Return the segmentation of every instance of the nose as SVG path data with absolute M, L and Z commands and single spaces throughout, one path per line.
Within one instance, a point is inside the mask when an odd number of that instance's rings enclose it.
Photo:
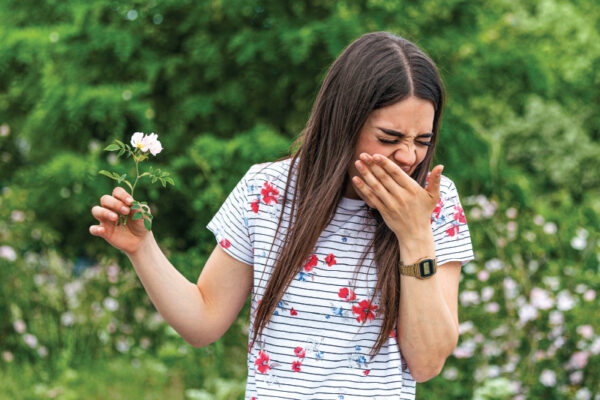
M 396 149 L 392 157 L 399 163 L 401 167 L 411 167 L 415 163 L 417 155 L 416 154 L 416 147 L 412 144 L 405 144 L 403 143 Z

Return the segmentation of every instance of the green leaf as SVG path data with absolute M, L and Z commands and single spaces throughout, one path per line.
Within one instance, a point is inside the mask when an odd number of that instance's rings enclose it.
M 121 148 L 117 145 L 115 144 L 111 144 L 104 149 L 106 151 L 115 151 L 120 149 Z
M 105 170 L 102 170 L 98 173 L 104 175 L 112 179 L 117 180 L 118 180 L 119 177 L 118 174 L 110 172 Z
M 150 219 L 144 219 L 144 224 L 146 228 L 146 229 L 150 231 L 151 229 L 152 223 Z
M 175 184 L 173 179 L 169 177 L 170 178 L 166 178 L 167 182 L 171 183 L 174 187 Z
M 127 174 L 124 174 L 119 177 L 118 177 L 117 181 L 118 179 L 118 183 L 120 183 L 126 178 Z
M 143 214 L 142 212 L 138 212 L 133 215 L 132 220 L 137 220 L 143 218 Z
M 124 147 L 124 143 L 120 141 L 117 139 L 115 139 L 115 142 L 119 145 L 121 146 L 119 147 Z
M 130 206 L 130 209 L 135 210 L 141 209 L 141 206 L 137 204 Z
M 125 149 L 121 149 L 120 152 L 119 152 L 117 157 L 118 157 L 122 156 L 125 151 Z

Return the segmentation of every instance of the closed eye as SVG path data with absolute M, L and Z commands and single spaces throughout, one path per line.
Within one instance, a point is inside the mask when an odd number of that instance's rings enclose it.
M 387 144 L 396 144 L 400 141 L 396 140 L 388 140 L 379 138 L 378 140 L 382 143 Z M 418 140 L 414 142 L 418 143 L 416 144 L 423 145 L 428 147 L 432 146 L 432 143 L 428 141 L 420 141 Z

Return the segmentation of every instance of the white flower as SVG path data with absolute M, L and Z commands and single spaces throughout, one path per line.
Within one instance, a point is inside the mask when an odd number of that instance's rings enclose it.
M 585 339 L 591 339 L 594 334 L 593 326 L 589 325 L 580 325 L 582 326 L 578 326 L 576 330 L 578 334 L 582 336 Z
M 114 298 L 108 297 L 103 300 L 103 304 L 106 309 L 110 311 L 115 311 L 117 310 L 119 306 L 118 302 Z
M 558 277 L 552 276 L 546 276 L 542 278 L 542 280 L 546 286 L 548 286 L 551 290 L 555 291 L 559 289 L 560 284 L 560 280 Z
M 577 250 L 584 250 L 587 245 L 587 240 L 579 236 L 575 236 L 571 241 L 571 243 L 570 243 L 573 248 Z
M 143 132 L 136 132 L 132 135 L 131 142 L 132 147 L 137 148 L 144 152 L 148 151 L 148 144 L 146 140 L 143 139 L 145 139 L 144 134 Z
M 481 292 L 481 297 L 484 302 L 486 302 L 490 300 L 493 296 L 494 292 L 494 288 L 490 287 L 491 286 L 487 286 L 483 288 Z
M 489 277 L 489 273 L 487 270 L 483 269 L 477 273 L 477 276 L 478 280 L 483 282 L 487 281 Z
M 575 300 L 566 289 L 562 291 L 557 294 L 557 308 L 562 311 L 567 311 L 571 309 L 575 306 Z
M 46 347 L 44 346 L 40 346 L 37 351 L 39 355 L 43 358 L 44 358 L 48 355 L 48 351 Z
M 578 390 L 575 395 L 575 399 L 578 400 L 591 400 L 592 396 L 592 394 L 590 390 L 584 387 Z
M 151 133 L 151 134 L 145 137 L 144 139 L 146 143 L 148 148 L 154 157 L 157 154 L 161 152 L 162 148 L 160 141 L 158 141 L 158 135 L 154 133 Z
M 75 322 L 75 318 L 73 314 L 70 312 L 65 312 L 65 313 L 61 315 L 61 323 L 65 326 L 71 326 Z
M 506 210 L 506 216 L 511 219 L 512 219 L 516 218 L 517 214 L 517 209 L 513 207 L 512 207 Z
M 6 259 L 10 261 L 15 261 L 17 257 L 16 253 L 14 249 L 8 246 L 4 245 L 5 246 L 0 246 L 0 257 Z
M 545 221 L 543 217 L 544 216 L 538 215 L 535 216 L 533 221 L 534 221 L 535 224 L 539 226 L 543 225 Z
M 518 313 L 519 315 L 519 321 L 523 324 L 538 317 L 538 312 L 536 308 L 529 304 L 525 304 L 524 306 L 520 308 Z
M 478 292 L 470 290 L 464 290 L 460 295 L 460 301 L 462 306 L 477 305 L 480 303 L 479 295 Z
M 24 321 L 20 319 L 15 321 L 14 320 L 13 327 L 17 333 L 24 333 L 26 329 L 26 325 Z
M 504 268 L 504 263 L 500 260 L 496 258 L 490 260 L 485 263 L 485 268 L 490 272 L 492 272 L 500 270 Z
M 562 313 L 563 312 L 558 311 L 554 310 L 556 311 L 552 311 L 549 315 L 549 320 L 551 324 L 555 325 L 559 325 L 563 323 L 564 321 L 564 317 Z
M 476 343 L 472 340 L 466 340 L 456 347 L 453 353 L 454 357 L 459 358 L 469 358 L 473 356 L 476 345 Z
M 587 365 L 589 356 L 589 353 L 584 351 L 580 351 L 573 353 L 569 361 L 569 366 L 573 369 L 582 369 Z
M 543 229 L 546 234 L 552 235 L 556 233 L 557 231 L 557 225 L 553 222 L 549 222 L 544 225 Z
M 531 291 L 530 296 L 531 300 L 531 304 L 538 309 L 547 310 L 554 306 L 554 300 L 550 297 L 548 292 L 543 289 L 535 287 Z
M 576 371 L 569 375 L 570 382 L 573 384 L 578 384 L 582 382 L 583 378 L 583 372 L 581 371 Z
M 23 339 L 28 346 L 32 348 L 36 348 L 38 344 L 37 338 L 34 335 L 27 333 L 23 335 Z
M 458 376 L 458 370 L 454 367 L 449 367 L 444 369 L 443 374 L 442 374 L 445 379 L 450 380 L 455 380 Z
M 496 313 L 498 312 L 500 308 L 498 303 L 494 302 L 492 302 L 487 304 L 486 304 L 484 308 L 489 313 Z
M 518 293 L 518 289 L 517 284 L 512 278 L 508 277 L 506 277 L 503 282 L 503 284 L 505 292 L 506 297 L 510 299 L 514 299 L 517 295 Z
M 11 218 L 13 222 L 21 222 L 25 220 L 25 213 L 19 210 L 13 210 L 11 214 Z
M 474 325 L 472 321 L 466 321 L 464 322 L 459 324 L 459 330 L 460 334 L 464 334 L 464 333 L 472 331 L 474 327 Z
M 2 358 L 7 362 L 11 362 L 14 360 L 14 356 L 12 352 L 8 351 L 3 351 L 2 354 Z
M 4 123 L 5 124 L 0 125 L 0 136 L 5 137 L 10 133 L 10 128 L 8 124 Z
M 545 386 L 550 387 L 554 386 L 556 383 L 556 374 L 551 370 L 546 369 L 541 372 L 539 380 Z

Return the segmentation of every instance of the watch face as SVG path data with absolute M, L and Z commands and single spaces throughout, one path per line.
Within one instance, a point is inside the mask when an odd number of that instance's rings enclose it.
M 421 276 L 424 277 L 428 277 L 433 275 L 435 271 L 434 270 L 434 264 L 432 259 L 427 259 L 419 262 L 419 267 Z

